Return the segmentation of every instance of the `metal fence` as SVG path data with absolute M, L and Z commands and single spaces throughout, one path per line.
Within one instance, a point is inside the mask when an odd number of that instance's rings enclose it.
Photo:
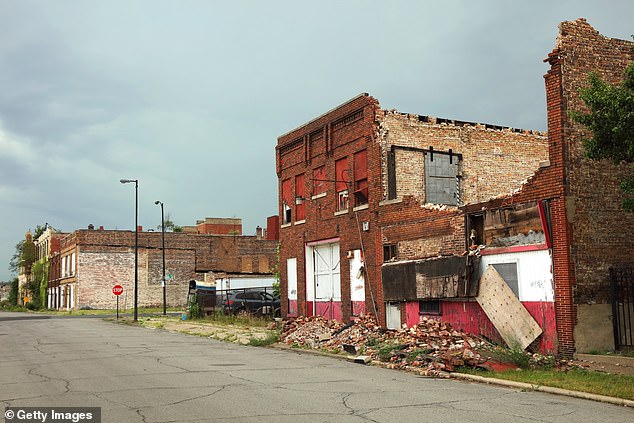
M 616 351 L 626 348 L 634 348 L 633 325 L 634 321 L 634 266 L 610 268 L 611 292 L 611 298 L 613 319 L 613 327 L 615 346 Z
M 230 315 L 246 315 L 278 317 L 280 312 L 280 299 L 275 295 L 274 288 L 270 287 L 255 287 L 223 290 L 209 289 L 196 289 L 195 293 L 200 315 L 203 316 L 219 313 Z

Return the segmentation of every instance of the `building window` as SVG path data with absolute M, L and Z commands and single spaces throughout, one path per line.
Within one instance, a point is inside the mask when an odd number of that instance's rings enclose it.
M 436 204 L 455 205 L 459 205 L 459 181 L 458 172 L 459 156 L 451 153 L 438 153 L 432 150 L 425 154 L 425 174 L 426 202 Z
M 305 179 L 304 174 L 300 174 L 295 177 L 295 196 L 302 199 L 299 201 L 297 201 L 295 206 L 296 210 L 296 221 L 301 221 L 305 220 L 306 216 L 306 212 L 304 199 L 305 191 Z
M 439 300 L 419 300 L 419 315 L 441 315 L 441 306 Z
M 326 179 L 325 166 L 321 166 L 313 170 L 313 195 L 318 195 L 326 192 L 326 188 L 325 179 Z
M 337 196 L 337 211 L 347 210 L 349 206 L 348 195 L 349 197 L 348 190 L 348 162 L 347 157 L 343 157 L 345 158 L 340 159 L 335 162 L 335 167 L 336 183 L 335 181 Z
M 511 289 L 514 292 L 515 296 L 519 298 L 519 288 L 517 268 L 517 262 L 513 262 L 511 263 L 497 263 L 492 265 L 495 269 L 500 275 Z
M 355 207 L 369 203 L 368 202 L 368 187 L 367 154 L 367 149 L 354 154 L 354 203 Z
M 391 244 L 387 245 L 383 245 L 383 260 L 384 262 L 393 260 L 397 258 L 398 252 L 397 248 L 397 244 Z
M 292 216 L 292 212 L 291 205 L 293 204 L 293 200 L 291 188 L 291 179 L 287 179 L 282 182 L 282 223 L 285 224 L 291 223 Z

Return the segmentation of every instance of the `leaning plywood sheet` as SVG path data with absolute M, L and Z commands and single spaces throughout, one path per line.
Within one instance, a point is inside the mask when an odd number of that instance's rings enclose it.
M 542 333 L 542 329 L 529 313 L 493 266 L 488 266 L 480 281 L 479 295 L 475 298 L 509 347 L 520 346 L 523 350 L 529 345 Z

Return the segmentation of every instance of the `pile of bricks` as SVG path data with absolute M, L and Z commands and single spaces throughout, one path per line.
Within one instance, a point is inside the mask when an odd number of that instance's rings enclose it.
M 319 317 L 302 317 L 292 320 L 286 321 L 282 331 L 281 340 L 287 344 L 336 351 L 345 351 L 351 354 L 367 356 L 374 361 L 384 362 L 387 368 L 415 370 L 425 376 L 442 376 L 460 366 L 477 367 L 488 359 L 480 355 L 477 351 L 491 345 L 484 339 L 455 330 L 447 323 L 425 318 L 417 325 L 407 329 L 391 330 L 381 329 L 372 315 L 366 315 L 347 325 Z

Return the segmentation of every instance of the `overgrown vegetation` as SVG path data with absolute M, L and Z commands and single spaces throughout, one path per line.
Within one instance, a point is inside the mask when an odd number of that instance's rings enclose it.
M 266 346 L 271 345 L 277 343 L 280 339 L 280 332 L 277 330 L 267 332 L 266 338 L 251 337 L 249 340 L 249 345 L 254 346 Z
M 580 97 L 589 109 L 588 113 L 576 111 L 571 113 L 573 119 L 582 124 L 592 131 L 592 138 L 586 139 L 583 142 L 588 157 L 595 160 L 608 159 L 617 164 L 625 162 L 630 164 L 630 173 L 621 182 L 621 188 L 625 194 L 622 204 L 623 208 L 634 212 L 634 66 L 632 62 L 626 69 L 623 81 L 616 86 L 603 81 L 597 73 L 591 72 L 588 78 L 589 86 L 580 90 Z
M 487 372 L 480 370 L 475 370 L 470 368 L 460 369 L 461 372 L 483 376 L 515 381 L 527 383 L 538 386 L 547 386 L 614 397 L 631 400 L 634 400 L 634 376 L 617 375 L 591 371 L 573 369 L 565 372 L 552 369 L 550 370 L 537 369 L 529 370 L 514 370 L 496 373 Z

